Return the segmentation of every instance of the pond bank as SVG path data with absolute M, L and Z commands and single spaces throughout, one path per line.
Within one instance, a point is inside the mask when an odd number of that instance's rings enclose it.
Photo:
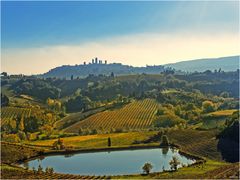
M 115 151 L 134 150 L 148 149 L 167 148 L 174 148 L 178 149 L 179 153 L 180 154 L 192 159 L 195 159 L 197 163 L 197 161 L 205 161 L 205 159 L 201 157 L 194 155 L 191 154 L 187 152 L 182 151 L 180 146 L 173 144 L 168 145 L 170 146 L 154 145 L 146 145 L 128 146 L 124 146 L 118 147 L 120 146 L 114 147 L 96 148 L 90 148 L 92 149 L 87 148 L 81 149 L 74 149 L 56 150 L 49 150 L 40 152 L 39 155 L 27 158 L 23 160 L 20 160 L 16 163 L 18 164 L 20 163 L 29 161 L 43 156 L 60 155 L 72 155 L 80 153 L 86 153 L 105 152 Z

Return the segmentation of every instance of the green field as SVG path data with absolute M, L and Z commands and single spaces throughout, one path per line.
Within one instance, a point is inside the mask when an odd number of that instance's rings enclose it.
M 202 166 L 193 166 L 180 168 L 177 172 L 170 172 L 152 173 L 148 175 L 143 174 L 141 175 L 130 175 L 116 176 L 110 177 L 113 179 L 229 179 L 231 176 L 231 179 L 238 179 L 239 163 L 231 164 L 209 160 Z
M 112 146 L 115 147 L 129 146 L 132 145 L 135 140 L 145 140 L 157 133 L 156 131 L 152 131 L 150 132 L 136 132 L 122 133 L 102 134 L 95 135 L 79 136 L 68 137 L 62 138 L 64 142 L 64 143 L 67 147 L 82 148 L 103 148 L 107 147 L 107 138 L 110 137 L 112 142 Z M 45 146 L 52 146 L 52 145 L 56 139 L 53 139 L 49 140 L 34 141 L 26 142 L 32 145 Z
M 12 166 L 5 164 L 1 164 L 1 178 L 4 179 L 105 179 L 109 177 L 105 176 L 83 176 L 79 175 L 65 174 L 55 173 L 51 174 L 43 172 L 39 173 L 35 173 L 31 170 L 28 170 L 14 166 Z
M 226 110 L 222 110 L 209 113 L 208 115 L 211 115 L 215 117 L 219 117 L 226 116 L 224 117 L 232 115 L 233 113 L 237 111 L 237 109 L 230 109 Z

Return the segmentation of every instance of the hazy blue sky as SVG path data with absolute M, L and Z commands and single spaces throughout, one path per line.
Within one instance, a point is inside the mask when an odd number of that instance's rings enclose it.
M 238 44 L 239 36 L 239 9 L 238 2 L 180 2 L 96 2 L 1 2 L 1 29 L 2 61 L 2 70 L 11 72 L 31 74 L 44 72 L 56 66 L 67 64 L 77 64 L 96 56 L 100 58 L 140 66 L 148 64 L 161 64 L 183 60 L 206 57 L 215 57 L 239 54 L 239 48 Z

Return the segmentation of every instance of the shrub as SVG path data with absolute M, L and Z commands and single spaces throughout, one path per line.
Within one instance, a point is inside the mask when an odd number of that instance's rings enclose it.
M 122 133 L 123 131 L 123 129 L 119 128 L 118 127 L 115 131 L 115 133 Z
M 169 113 L 167 114 L 159 116 L 153 123 L 155 128 L 156 127 L 172 127 L 178 124 L 182 123 L 186 123 L 185 120 L 179 117 L 174 114 Z
M 40 140 L 45 140 L 50 138 L 45 134 L 42 134 L 38 136 L 39 141 Z
M 144 173 L 149 174 L 151 170 L 153 167 L 151 163 L 145 163 L 143 167 L 142 166 L 143 172 L 146 172 Z
M 3 138 L 3 140 L 9 142 L 16 143 L 20 142 L 20 139 L 17 134 L 7 134 L 9 135 L 4 135 Z
M 38 167 L 37 173 L 40 174 L 43 172 L 43 169 L 40 164 Z
M 23 131 L 19 131 L 18 133 L 18 137 L 22 140 L 26 140 L 27 139 L 26 135 Z
M 65 147 L 63 143 L 63 139 L 62 141 L 59 137 L 59 139 L 53 143 L 53 149 L 58 150 L 65 149 Z
M 91 132 L 92 136 L 93 135 L 98 133 L 97 129 L 93 129 Z
M 180 162 L 177 157 L 173 156 L 172 160 L 168 163 L 170 164 L 172 170 L 177 171 L 177 167 L 180 163 Z
M 213 102 L 209 101 L 204 101 L 202 104 L 203 112 L 207 113 L 212 112 L 213 112 L 215 108 Z
M 83 135 L 83 131 L 81 127 L 78 132 L 79 135 Z
M 45 171 L 45 172 L 49 174 L 53 174 L 54 170 L 52 167 L 47 167 Z

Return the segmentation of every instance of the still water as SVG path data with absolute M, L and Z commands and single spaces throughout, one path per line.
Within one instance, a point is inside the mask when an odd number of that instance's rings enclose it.
M 142 173 L 142 166 L 147 162 L 151 163 L 153 166 L 152 172 L 160 172 L 164 170 L 170 170 L 170 166 L 169 163 L 174 155 L 175 155 L 182 164 L 177 167 L 181 167 L 183 163 L 184 165 L 191 164 L 195 162 L 195 160 L 186 157 L 180 154 L 177 149 L 159 148 L 154 149 L 128 150 L 101 152 L 81 153 L 70 155 L 56 155 L 41 157 L 41 159 L 37 159 L 26 162 L 21 166 L 28 166 L 31 170 L 34 166 L 36 170 L 40 164 L 44 169 L 47 167 L 53 167 L 55 172 L 62 173 L 72 174 L 91 175 L 114 175 L 133 174 L 137 174 Z

